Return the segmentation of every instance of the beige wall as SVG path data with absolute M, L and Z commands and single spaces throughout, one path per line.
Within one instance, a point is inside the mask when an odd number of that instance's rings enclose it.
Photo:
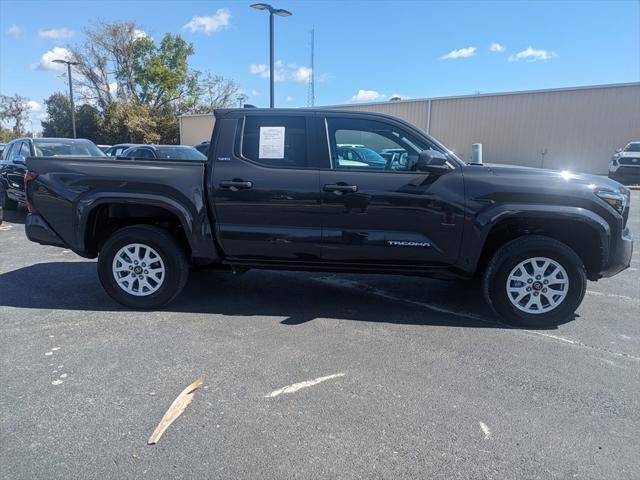
M 603 174 L 607 172 L 610 159 L 616 148 L 621 147 L 630 141 L 640 139 L 640 85 L 630 87 L 600 88 L 500 96 L 473 97 L 432 101 L 431 126 L 430 133 L 466 160 L 471 157 L 471 143 L 483 143 L 483 162 L 509 163 L 529 166 Z
M 399 117 L 428 132 L 466 160 L 470 160 L 472 143 L 483 143 L 483 162 L 505 163 L 603 174 L 607 172 L 610 159 L 615 150 L 633 140 L 640 140 L 640 83 L 632 84 L 555 90 L 431 99 L 430 121 L 429 116 L 429 99 L 422 100 L 334 106 L 328 108 L 384 113 Z M 213 124 L 213 116 L 182 117 L 182 143 L 194 145 L 210 137 Z
M 192 116 L 183 116 L 179 118 L 180 126 L 180 132 L 181 136 L 180 143 L 184 145 L 189 145 L 193 146 L 201 143 L 204 141 L 210 141 L 215 120 L 214 115 L 194 115 Z

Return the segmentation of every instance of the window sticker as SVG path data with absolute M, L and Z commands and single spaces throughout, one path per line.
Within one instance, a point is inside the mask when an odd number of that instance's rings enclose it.
M 284 159 L 284 151 L 285 127 L 271 127 L 273 126 L 265 127 L 260 127 L 259 152 L 259 159 Z

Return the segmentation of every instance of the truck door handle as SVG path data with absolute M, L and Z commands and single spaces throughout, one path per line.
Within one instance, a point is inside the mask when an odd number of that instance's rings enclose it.
M 357 192 L 358 188 L 357 185 L 349 185 L 342 183 L 337 184 L 325 184 L 322 189 L 326 192 Z
M 235 191 L 243 189 L 250 189 L 253 185 L 251 181 L 230 180 L 228 181 L 221 181 L 219 184 L 220 188 L 231 189 L 229 190 Z

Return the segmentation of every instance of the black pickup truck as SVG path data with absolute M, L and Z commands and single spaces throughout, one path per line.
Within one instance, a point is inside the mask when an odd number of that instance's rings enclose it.
M 568 320 L 584 298 L 587 281 L 612 276 L 629 266 L 632 253 L 632 234 L 628 225 L 630 192 L 615 181 L 601 177 L 503 165 L 465 164 L 443 145 L 406 122 L 385 115 L 327 110 L 230 109 L 218 110 L 207 162 L 71 158 L 28 158 L 25 182 L 29 212 L 25 231 L 32 242 L 69 248 L 83 257 L 96 258 L 99 277 L 104 288 L 115 300 L 131 308 L 153 309 L 171 301 L 183 290 L 190 268 L 215 268 L 241 272 L 251 268 L 417 275 L 446 279 L 481 277 L 485 297 L 494 310 L 509 322 L 530 326 L 549 326 Z M 349 148 L 368 148 L 384 161 L 354 161 L 339 153 Z

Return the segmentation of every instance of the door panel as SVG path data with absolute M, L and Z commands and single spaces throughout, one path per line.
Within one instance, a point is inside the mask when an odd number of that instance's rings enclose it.
M 386 266 L 392 265 L 424 267 L 450 264 L 457 261 L 463 229 L 464 199 L 463 177 L 460 169 L 452 169 L 443 174 L 415 171 L 418 153 L 423 149 L 431 148 L 426 139 L 417 138 L 414 134 L 403 131 L 401 126 L 381 121 L 371 121 L 343 116 L 335 119 L 327 118 L 325 126 L 332 168 L 320 171 L 323 208 L 323 261 Z
M 462 233 L 464 200 L 461 170 L 456 170 L 443 175 L 371 172 L 323 171 L 320 175 L 321 185 L 340 183 L 357 186 L 357 192 L 350 193 L 332 192 L 323 192 L 323 259 L 327 261 L 339 261 L 385 265 L 406 264 L 427 266 L 443 263 L 452 263 L 457 260 Z
M 310 164 L 312 156 L 307 153 L 313 142 L 309 123 L 304 115 L 295 115 L 293 120 L 276 115 L 252 116 L 248 114 L 247 128 L 243 131 L 243 119 L 221 119 L 216 123 L 218 141 L 213 156 L 213 174 L 209 192 L 213 194 L 212 202 L 215 207 L 216 233 L 217 239 L 229 259 L 251 262 L 271 262 L 320 261 L 321 249 L 321 212 L 318 170 Z M 258 159 L 260 127 L 275 127 L 285 127 L 284 155 L 280 158 Z M 245 152 L 253 158 L 246 158 L 243 153 L 243 139 Z M 237 138 L 235 148 L 231 138 Z

